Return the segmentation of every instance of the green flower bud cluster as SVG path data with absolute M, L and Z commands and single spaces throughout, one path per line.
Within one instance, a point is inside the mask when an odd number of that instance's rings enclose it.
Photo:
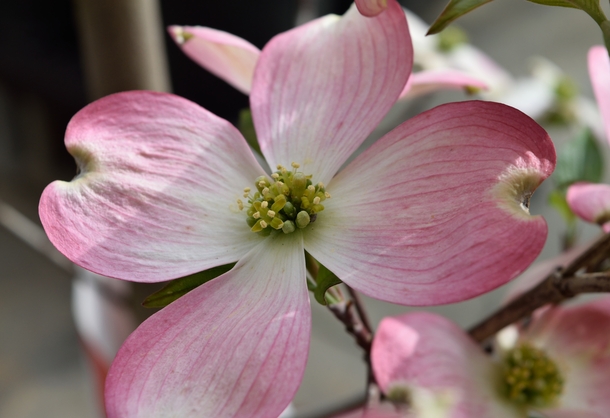
M 545 352 L 528 344 L 522 344 L 509 351 L 504 358 L 502 370 L 501 392 L 507 399 L 521 407 L 551 407 L 561 394 L 564 386 L 564 379 L 554 361 L 547 356 Z
M 251 230 L 262 235 L 269 235 L 272 231 L 277 230 L 287 234 L 293 232 L 297 229 L 304 228 L 316 220 L 317 214 L 325 209 L 321 202 L 331 197 L 321 182 L 314 186 L 310 176 L 296 170 L 300 167 L 298 163 L 292 163 L 293 170 L 289 170 L 279 164 L 276 171 L 271 176 L 271 180 L 266 176 L 260 176 L 255 181 L 256 191 L 252 194 L 250 188 L 244 188 L 244 195 L 249 205 L 246 210 L 247 218 L 247 223 Z M 242 201 L 238 200 L 240 210 L 245 208 Z

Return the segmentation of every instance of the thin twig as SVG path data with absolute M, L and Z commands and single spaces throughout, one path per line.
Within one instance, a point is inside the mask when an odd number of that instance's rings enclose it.
M 564 269 L 559 268 L 548 276 L 540 283 L 491 315 L 468 331 L 472 338 L 478 342 L 482 342 L 507 326 L 530 315 L 535 310 L 547 304 L 557 304 L 580 293 L 595 292 L 610 292 L 610 276 L 606 273 L 581 273 L 581 269 L 587 271 L 597 266 L 610 255 L 610 234 L 605 234 L 575 260 Z
M 370 330 L 364 323 L 361 317 L 357 314 L 358 310 L 355 308 L 355 304 L 353 300 L 347 300 L 349 301 L 327 305 L 329 310 L 343 323 L 347 332 L 354 338 L 356 342 L 364 351 L 363 359 L 367 368 L 367 389 L 372 384 L 376 384 L 376 380 L 372 370 L 371 353 L 373 334 Z
M 583 274 L 564 279 L 558 284 L 562 289 L 562 293 L 575 295 L 583 293 L 591 293 L 610 292 L 610 273 L 606 272 L 599 272 L 597 273 L 593 273 Z
M 327 305 L 329 310 L 343 323 L 347 332 L 352 335 L 358 345 L 364 350 L 368 358 L 369 357 L 373 335 L 366 327 L 358 315 L 354 311 L 354 305 L 353 301 L 349 300 L 348 301 Z
M 563 275 L 567 277 L 576 275 L 575 274 L 580 270 L 589 266 L 596 266 L 602 261 L 610 255 L 610 234 L 605 234 L 594 243 L 583 253 L 578 257 L 563 270 Z
M 566 298 L 556 286 L 555 284 L 559 277 L 556 272 L 548 276 L 545 280 L 529 291 L 523 294 L 472 328 L 469 332 L 470 336 L 477 342 L 482 342 L 503 328 L 519 320 L 528 316 L 535 310 L 540 307 L 550 303 L 558 303 Z
M 351 300 L 346 300 L 337 286 L 332 287 L 326 291 L 333 296 L 326 301 L 333 301 L 327 305 L 328 308 L 338 320 L 344 324 L 346 330 L 355 340 L 358 346 L 362 348 L 364 352 L 363 359 L 367 368 L 367 390 L 371 388 L 371 385 L 376 384 L 371 362 L 371 351 L 373 336 L 372 328 L 362 302 L 356 291 L 344 284 L 351 296 Z M 306 267 L 315 284 L 319 271 L 319 264 L 311 255 L 305 252 L 306 258 Z
M 363 324 L 366 328 L 372 335 L 373 329 L 365 309 L 362 301 L 358 292 L 349 286 L 344 284 L 348 291 L 354 303 L 356 309 L 361 320 Z

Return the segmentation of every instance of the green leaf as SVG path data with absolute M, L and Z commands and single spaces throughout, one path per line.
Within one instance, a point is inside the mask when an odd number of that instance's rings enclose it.
M 544 5 L 553 6 L 574 8 L 579 9 L 584 11 L 588 14 L 599 24 L 607 20 L 600 6 L 599 0 L 527 0 L 533 3 Z
M 445 8 L 429 29 L 427 35 L 435 34 L 440 32 L 452 22 L 462 16 L 484 4 L 491 2 L 493 0 L 451 0 L 449 4 Z
M 557 210 L 564 219 L 568 224 L 573 223 L 576 219 L 575 215 L 570 208 L 567 202 L 566 197 L 565 191 L 559 189 L 555 189 L 549 194 L 548 201 L 549 205 Z
M 257 152 L 262 155 L 258 141 L 253 121 L 251 112 L 249 108 L 245 108 L 240 111 L 238 121 L 237 127 L 244 137 L 249 145 Z
M 559 212 L 559 213 L 566 222 L 566 230 L 562 237 L 562 243 L 563 251 L 567 251 L 574 246 L 577 240 L 577 233 L 576 224 L 577 218 L 569 206 L 566 199 L 566 188 L 557 188 L 550 193 L 548 199 L 549 205 Z
M 314 296 L 317 302 L 323 305 L 327 305 L 328 302 L 325 296 L 328 289 L 331 287 L 342 283 L 342 281 L 333 273 L 324 266 L 320 264 L 316 280 L 317 285 L 314 290 Z
M 601 182 L 603 173 L 603 158 L 597 142 L 591 130 L 587 128 L 582 131 L 577 137 L 564 145 L 558 154 L 556 170 L 553 176 L 554 180 L 559 187 L 564 188 L 575 182 L 584 181 L 596 183 Z
M 162 308 L 186 294 L 197 287 L 229 271 L 236 263 L 229 264 L 216 267 L 197 273 L 170 281 L 163 288 L 147 297 L 142 304 L 146 308 Z

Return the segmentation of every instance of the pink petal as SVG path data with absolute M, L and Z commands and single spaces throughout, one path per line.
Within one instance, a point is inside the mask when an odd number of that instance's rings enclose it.
M 400 99 L 410 99 L 425 94 L 444 89 L 487 89 L 487 84 L 478 78 L 456 70 L 431 70 L 413 73 L 409 79 L 399 98 Z
M 394 103 L 405 85 L 412 66 L 412 50 L 404 11 L 392 0 L 387 11 L 374 18 L 364 18 L 353 6 L 342 19 L 331 14 L 273 38 L 264 49 L 256 69 L 251 98 L 252 112 L 262 151 L 271 167 L 281 164 L 288 167 L 293 162 L 301 163 L 304 173 L 314 175 L 314 181 L 327 183 L 346 160 L 373 130 Z
M 442 409 L 443 401 L 438 404 L 420 405 L 426 400 L 419 397 L 418 393 L 427 393 L 445 400 L 445 413 L 437 415 L 455 418 L 498 418 L 507 417 L 516 418 L 521 416 L 517 411 L 501 403 L 499 395 L 495 394 L 496 370 L 491 361 L 481 350 L 457 325 L 438 315 L 425 312 L 416 312 L 394 317 L 387 317 L 381 321 L 373 343 L 371 355 L 374 373 L 382 391 L 387 394 L 394 387 L 403 387 L 410 391 L 415 409 L 436 406 Z
M 599 224 L 603 226 L 605 232 L 610 232 L 610 185 L 603 184 L 583 183 L 578 183 L 569 187 L 566 198 L 568 204 L 574 213 L 581 218 L 586 221 Z
M 270 237 L 241 259 L 232 271 L 199 287 L 149 318 L 130 337 L 122 347 L 109 373 L 106 385 L 106 405 L 109 418 L 148 418 L 173 416 L 183 418 L 216 417 L 277 417 L 288 405 L 300 384 L 308 354 L 311 315 L 306 285 L 302 240 L 299 233 L 291 236 Z
M 325 209 L 305 236 L 305 247 L 312 255 L 349 285 L 374 298 L 407 305 L 425 305 L 455 302 L 479 295 L 507 282 L 524 270 L 536 257 L 544 245 L 547 229 L 544 219 L 539 216 L 530 216 L 522 202 L 553 170 L 555 163 L 554 148 L 546 132 L 530 118 L 516 110 L 497 103 L 472 101 L 443 105 L 417 116 L 383 137 L 336 176 L 327 188 L 333 198 L 324 201 Z
M 70 182 L 56 181 L 46 188 L 41 198 L 39 212 L 45 231 L 55 246 L 77 265 L 106 276 L 144 282 L 167 280 L 238 260 L 261 239 L 251 232 L 245 222 L 245 215 L 237 210 L 236 200 L 258 175 L 264 174 L 241 135 L 232 125 L 193 103 L 173 95 L 149 92 L 127 92 L 108 96 L 89 105 L 75 115 L 68 126 L 66 136 L 66 147 L 79 163 L 81 173 Z
M 593 88 L 600 110 L 606 131 L 607 140 L 610 141 L 610 60 L 607 49 L 602 46 L 594 46 L 589 51 L 588 58 L 589 72 Z
M 229 33 L 209 28 L 196 26 L 170 26 L 168 29 L 171 36 L 185 54 L 204 68 L 230 84 L 237 89 L 246 94 L 250 93 L 255 66 L 261 51 L 247 41 Z
M 387 0 L 355 0 L 356 7 L 357 7 L 359 12 L 363 15 L 368 17 L 372 17 L 376 16 L 382 12 L 388 7 Z
M 543 348 L 553 360 L 557 361 L 566 381 L 557 410 L 569 410 L 586 411 L 591 414 L 597 413 L 605 417 L 610 409 L 610 324 L 610 296 L 604 296 L 586 304 L 568 307 L 560 307 L 547 310 L 532 323 L 531 327 L 524 332 L 521 338 Z

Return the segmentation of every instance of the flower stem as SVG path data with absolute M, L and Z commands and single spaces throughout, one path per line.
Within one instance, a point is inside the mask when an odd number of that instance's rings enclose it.
M 354 300 L 349 300 L 338 303 L 327 305 L 329 309 L 337 319 L 343 323 L 347 332 L 354 338 L 358 346 L 362 348 L 364 352 L 363 359 L 367 368 L 367 388 L 376 383 L 372 368 L 371 357 L 371 351 L 373 335 L 367 322 L 367 320 L 363 320 L 360 314 L 362 307 L 358 308 Z M 351 289 L 348 287 L 351 295 Z
M 371 325 L 363 303 L 358 292 L 349 286 L 345 285 L 352 300 L 359 316 L 364 326 L 369 333 L 373 334 L 373 330 Z
M 530 315 L 535 310 L 547 304 L 557 304 L 581 293 L 598 292 L 610 292 L 610 273 L 606 272 L 596 273 L 590 273 L 599 267 L 602 261 L 606 259 L 610 253 L 610 234 L 605 234 L 575 260 L 566 267 L 557 269 L 536 286 L 494 313 L 471 329 L 469 333 L 475 341 L 482 342 L 507 326 Z

